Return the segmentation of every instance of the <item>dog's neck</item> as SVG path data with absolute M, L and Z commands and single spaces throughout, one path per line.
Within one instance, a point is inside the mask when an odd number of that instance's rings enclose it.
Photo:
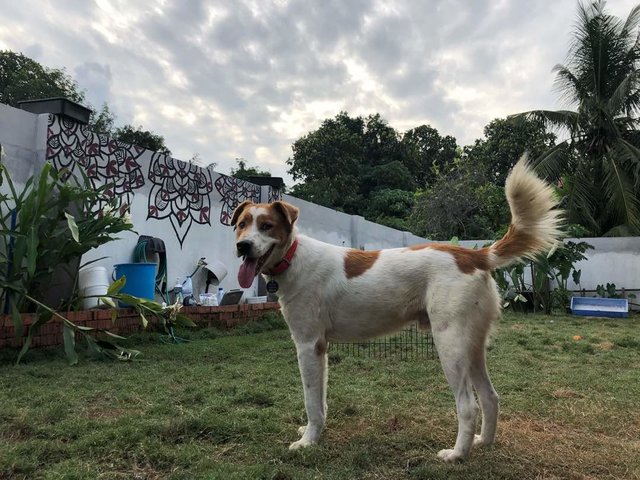
M 264 274 L 270 276 L 279 275 L 288 269 L 293 260 L 298 244 L 298 236 L 295 226 L 283 247 L 279 247 L 274 251 L 273 260 L 268 263 L 270 263 L 269 267 L 264 269 Z

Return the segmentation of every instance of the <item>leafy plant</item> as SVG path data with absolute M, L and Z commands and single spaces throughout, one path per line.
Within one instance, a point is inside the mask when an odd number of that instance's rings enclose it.
M 21 313 L 33 311 L 37 314 L 37 319 L 29 328 L 23 347 L 18 356 L 18 362 L 30 347 L 33 335 L 46 323 L 57 317 L 63 322 L 63 335 L 66 354 L 71 364 L 76 363 L 75 343 L 76 333 L 84 337 L 91 351 L 123 360 L 134 358 L 137 354 L 111 342 L 108 338 L 123 339 L 103 329 L 98 329 L 76 325 L 55 310 L 62 308 L 71 308 L 71 296 L 65 304 L 46 304 L 46 287 L 51 284 L 54 273 L 59 272 L 67 276 L 72 288 L 76 284 L 78 264 L 82 255 L 92 249 L 117 238 L 116 233 L 133 230 L 127 214 L 118 216 L 110 199 L 103 194 L 110 184 L 95 188 L 84 173 L 74 176 L 65 171 L 59 172 L 46 162 L 39 174 L 28 179 L 21 191 L 17 189 L 6 166 L 0 162 L 0 185 L 6 186 L 5 193 L 0 193 L 0 231 L 3 237 L 0 246 L 0 289 L 0 309 L 10 313 L 18 338 L 24 334 Z M 139 312 L 142 323 L 146 326 L 148 314 L 161 317 L 173 315 L 157 303 L 120 293 L 124 280 L 112 286 L 104 302 L 115 307 L 114 299 L 124 301 Z M 100 333 L 106 340 L 93 338 Z M 181 321 L 187 324 L 188 318 Z
M 618 294 L 615 283 L 607 283 L 606 286 L 599 284 L 596 288 L 596 293 L 599 297 L 606 298 L 622 298 L 622 295 Z
M 0 259 L 8 266 L 0 271 L 0 286 L 3 290 L 2 303 L 3 311 L 10 310 L 14 316 L 19 313 L 38 310 L 40 305 L 29 298 L 45 303 L 45 290 L 51 283 L 55 271 L 67 276 L 71 284 L 75 284 L 78 262 L 82 255 L 92 249 L 115 239 L 119 232 L 132 230 L 132 226 L 127 217 L 114 214 L 112 201 L 102 193 L 110 186 L 105 185 L 96 189 L 85 175 L 69 176 L 63 180 L 61 174 L 47 162 L 38 175 L 28 179 L 21 191 L 17 190 L 5 165 L 0 164 L 0 177 L 8 190 L 8 194 L 0 194 L 0 230 L 3 236 L 0 246 Z M 69 307 L 69 305 L 48 305 L 52 307 Z
M 568 288 L 568 280 L 572 279 L 576 285 L 580 285 L 581 270 L 576 268 L 576 263 L 587 258 L 584 253 L 594 247 L 586 242 L 566 241 L 557 248 L 552 250 L 545 256 L 538 257 L 534 263 L 534 292 L 536 301 L 540 303 L 547 314 L 551 313 L 553 307 L 563 310 L 569 305 L 571 294 Z M 551 291 L 548 283 L 554 279 L 557 285 L 555 289 Z
M 493 274 L 494 278 L 503 297 L 503 307 L 510 307 L 515 310 L 520 311 L 525 311 L 524 305 L 529 301 L 524 294 L 531 290 L 531 286 L 525 283 L 525 264 L 520 263 L 507 268 L 497 269 Z

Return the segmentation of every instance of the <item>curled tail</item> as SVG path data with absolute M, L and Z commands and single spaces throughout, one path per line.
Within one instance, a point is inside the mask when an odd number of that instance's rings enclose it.
M 562 232 L 560 228 L 562 211 L 556 208 L 557 201 L 552 187 L 536 175 L 528 164 L 526 157 L 523 157 L 514 167 L 506 181 L 505 190 L 512 217 L 510 226 L 504 237 L 489 247 L 491 268 L 498 268 L 515 262 L 523 258 L 532 258 L 537 254 L 551 249 L 561 236 Z

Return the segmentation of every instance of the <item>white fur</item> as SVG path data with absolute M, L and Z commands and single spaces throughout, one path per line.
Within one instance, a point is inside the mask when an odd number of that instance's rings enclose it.
M 393 332 L 408 324 L 428 317 L 443 370 L 455 397 L 459 426 L 454 448 L 439 451 L 438 457 L 447 462 L 468 458 L 472 445 L 485 445 L 494 442 L 498 413 L 498 397 L 490 381 L 485 364 L 485 345 L 491 324 L 500 316 L 500 302 L 495 283 L 489 272 L 483 269 L 463 274 L 450 252 L 427 248 L 412 250 L 404 248 L 382 250 L 374 264 L 362 274 L 351 278 L 346 277 L 344 260 L 348 249 L 327 244 L 297 233 L 294 227 L 287 244 L 276 248 L 266 266 L 276 264 L 296 237 L 299 243 L 290 268 L 274 278 L 279 284 L 279 303 L 295 343 L 304 392 L 308 424 L 300 429 L 301 438 L 289 446 L 294 449 L 317 443 L 324 425 L 327 413 L 327 363 L 326 344 L 333 341 L 359 341 Z M 531 172 L 524 162 L 519 162 L 507 183 L 507 193 L 513 215 L 513 229 L 526 229 L 533 243 L 510 258 L 499 257 L 492 248 L 486 251 L 492 267 L 508 263 L 552 245 L 558 235 L 558 218 L 551 190 Z M 483 418 L 480 435 L 474 435 L 478 408 L 473 392 L 475 388 Z M 261 255 L 270 240 L 259 240 Z M 246 232 L 243 239 L 261 232 Z M 253 213 L 264 206 L 252 206 Z

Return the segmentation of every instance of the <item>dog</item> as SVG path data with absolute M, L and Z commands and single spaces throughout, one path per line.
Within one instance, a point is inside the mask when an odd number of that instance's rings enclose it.
M 277 290 L 282 313 L 295 343 L 308 423 L 299 429 L 300 439 L 290 444 L 290 450 L 318 443 L 327 413 L 328 344 L 333 341 L 359 341 L 391 333 L 411 323 L 429 324 L 445 376 L 454 394 L 458 421 L 457 437 L 453 448 L 440 450 L 437 456 L 446 463 L 467 459 L 472 447 L 494 443 L 499 409 L 499 399 L 488 374 L 485 360 L 487 339 L 492 325 L 501 315 L 501 301 L 491 271 L 536 255 L 552 248 L 560 237 L 561 214 L 552 187 L 537 177 L 525 159 L 521 159 L 513 168 L 506 182 L 505 191 L 511 213 L 511 223 L 505 236 L 488 247 L 475 250 L 452 245 L 430 243 L 401 248 L 365 251 L 331 245 L 297 233 L 298 208 L 284 201 L 262 204 L 245 201 L 234 210 L 231 223 L 235 231 L 237 256 L 244 258 L 237 275 L 242 288 L 248 288 L 259 273 L 266 277 L 268 290 Z M 475 426 L 478 410 L 474 388 L 479 401 L 482 418 L 480 434 L 475 436 Z

